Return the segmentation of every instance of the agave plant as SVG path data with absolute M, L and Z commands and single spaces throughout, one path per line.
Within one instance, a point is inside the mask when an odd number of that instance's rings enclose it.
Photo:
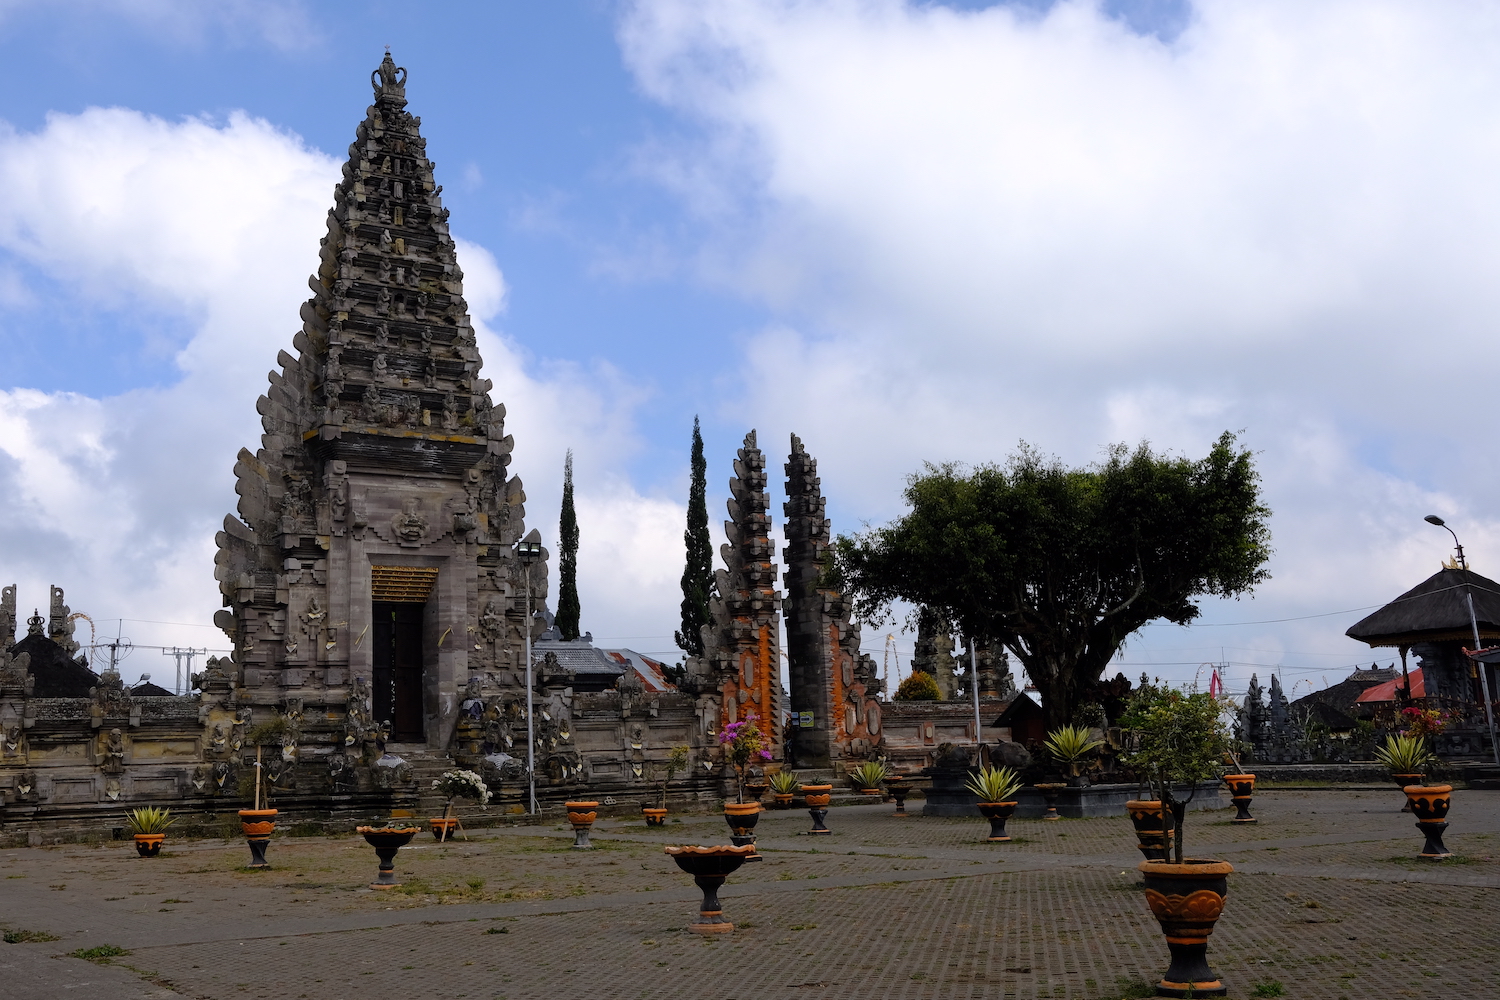
M 1020 788 L 1022 783 L 1018 775 L 1012 768 L 1003 766 L 998 768 L 983 767 L 977 775 L 969 777 L 965 786 L 976 795 L 981 802 L 999 802 L 1006 801 Z
M 170 810 L 166 808 L 142 807 L 130 811 L 126 815 L 126 822 L 132 834 L 154 834 L 161 833 L 174 822 L 170 815 Z
M 1420 773 L 1426 765 L 1434 759 L 1433 755 L 1429 752 L 1425 738 L 1417 735 L 1392 735 L 1387 737 L 1385 746 L 1375 750 L 1375 757 L 1394 774 L 1409 774 Z
M 882 761 L 867 761 L 850 772 L 850 778 L 856 787 L 869 789 L 877 787 L 889 774 L 889 767 Z
M 783 795 L 790 795 L 795 793 L 799 784 L 797 777 L 793 772 L 784 770 L 773 773 L 768 776 L 768 780 L 772 794 Z
M 1081 761 L 1098 748 L 1104 745 L 1104 741 L 1093 737 L 1089 729 L 1075 725 L 1065 725 L 1051 732 L 1045 743 L 1046 749 L 1057 759 L 1075 768 Z

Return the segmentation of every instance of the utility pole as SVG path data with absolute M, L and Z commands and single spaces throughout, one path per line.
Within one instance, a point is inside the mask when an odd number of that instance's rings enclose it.
M 174 646 L 170 649 L 162 648 L 161 653 L 165 656 L 173 656 L 176 661 L 173 694 L 183 694 L 183 681 L 185 677 L 190 680 L 192 658 L 197 655 L 206 653 L 207 649 L 195 649 L 191 648 L 183 649 Z

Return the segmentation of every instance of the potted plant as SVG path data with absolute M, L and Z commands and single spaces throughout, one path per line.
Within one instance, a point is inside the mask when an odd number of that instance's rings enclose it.
M 1377 760 L 1387 767 L 1396 783 L 1402 790 L 1409 785 L 1421 785 L 1427 766 L 1435 759 L 1429 750 L 1426 738 L 1419 733 L 1404 731 L 1387 736 L 1385 746 L 1375 748 L 1374 754 Z M 1401 811 L 1410 812 L 1409 800 Z
M 774 808 L 785 809 L 791 806 L 798 784 L 797 776 L 792 772 L 783 770 L 772 773 L 768 779 L 770 789 L 773 795 Z
M 1013 815 L 1018 802 L 1010 797 L 1021 787 L 1021 780 L 1015 771 L 1008 767 L 993 768 L 986 766 L 966 781 L 966 787 L 978 797 L 977 807 L 982 815 L 990 821 L 991 827 L 987 842 L 1007 842 L 1011 840 L 1005 829 L 1006 821 Z
M 1242 824 L 1259 822 L 1249 813 L 1249 805 L 1252 800 L 1256 776 L 1252 773 L 1244 773 L 1237 757 L 1232 752 L 1226 757 L 1234 769 L 1234 773 L 1226 774 L 1221 777 L 1231 794 L 1231 801 L 1237 809 L 1236 816 L 1229 822 Z
M 751 764 L 769 762 L 774 757 L 765 745 L 765 736 L 754 724 L 758 717 L 752 713 L 743 719 L 726 725 L 718 736 L 725 759 L 734 769 L 736 776 L 736 802 L 724 804 L 724 816 L 732 832 L 731 842 L 737 845 L 753 844 L 755 828 L 761 808 L 757 801 L 745 802 L 745 784 L 746 770 Z
M 1412 783 L 1402 786 L 1408 800 L 1403 810 L 1417 815 L 1417 826 L 1426 839 L 1421 856 L 1436 861 L 1452 856 L 1443 843 L 1441 834 L 1447 827 L 1446 816 L 1451 805 L 1451 784 L 1425 784 L 1425 774 L 1394 774 L 1398 781 L 1414 776 Z M 1435 739 L 1447 726 L 1446 716 L 1436 710 L 1408 707 L 1401 712 L 1401 719 L 1406 728 L 1395 738 L 1397 749 L 1386 763 L 1395 771 L 1393 763 L 1406 765 L 1412 772 L 1429 769 L 1438 758 L 1428 750 Z M 1388 738 L 1386 750 L 1392 750 L 1392 738 Z
M 440 777 L 433 780 L 432 789 L 445 797 L 443 817 L 428 819 L 435 838 L 442 842 L 450 838 L 455 827 L 461 831 L 462 827 L 453 809 L 454 800 L 458 798 L 474 799 L 482 806 L 486 806 L 492 795 L 481 776 L 472 770 L 456 769 L 444 772 Z
M 267 745 L 277 747 L 280 753 L 290 727 L 286 717 L 278 715 L 265 723 L 253 727 L 245 734 L 244 742 L 256 746 L 253 778 L 249 782 L 253 797 L 251 809 L 238 811 L 242 826 L 252 858 L 249 868 L 260 869 L 269 868 L 265 853 L 275 826 L 275 821 L 278 811 L 270 806 L 272 784 L 263 780 L 263 750 Z
M 1046 749 L 1054 759 L 1064 766 L 1068 773 L 1069 784 L 1080 785 L 1086 782 L 1081 773 L 1083 764 L 1096 750 L 1104 745 L 1104 741 L 1093 737 L 1090 730 L 1083 726 L 1069 724 L 1058 728 L 1050 733 L 1044 745 Z
M 142 857 L 158 857 L 164 837 L 164 830 L 174 822 L 170 815 L 170 808 L 140 807 L 126 813 L 126 823 L 132 834 L 138 853 Z
M 663 773 L 659 788 L 658 804 L 654 807 L 644 806 L 642 810 L 648 826 L 663 826 L 668 812 L 666 805 L 667 786 L 674 774 L 687 768 L 689 759 L 690 747 L 685 744 L 671 748 L 667 760 L 662 764 Z
M 1227 990 L 1206 962 L 1206 945 L 1224 905 L 1231 865 L 1220 860 L 1184 858 L 1183 824 L 1185 811 L 1201 783 L 1217 777 L 1218 764 L 1234 747 L 1224 715 L 1224 707 L 1209 693 L 1190 694 L 1146 683 L 1138 690 L 1121 722 L 1128 732 L 1130 745 L 1125 759 L 1156 791 L 1162 819 L 1164 847 L 1171 852 L 1172 860 L 1146 860 L 1137 865 L 1144 878 L 1146 899 L 1166 936 L 1172 964 L 1156 989 L 1160 996 L 1223 996 Z M 1183 783 L 1194 789 L 1184 798 L 1178 798 L 1175 788 Z
M 851 771 L 849 776 L 853 786 L 863 794 L 872 796 L 883 795 L 880 785 L 890 772 L 888 767 L 883 761 L 866 761 Z

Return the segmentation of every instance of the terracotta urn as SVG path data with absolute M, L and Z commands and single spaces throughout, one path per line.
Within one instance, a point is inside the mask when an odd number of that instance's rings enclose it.
M 1005 826 L 1008 819 L 1012 817 L 1018 804 L 1017 800 L 1003 802 L 978 802 L 977 807 L 982 815 L 990 821 L 990 832 L 986 842 L 1009 842 L 1012 838 L 1006 831 Z
M 832 784 L 821 784 L 819 785 L 802 785 L 801 787 L 813 824 L 808 834 L 815 835 L 830 835 L 831 831 L 824 822 L 831 799 Z
M 908 814 L 905 809 L 905 800 L 911 789 L 906 785 L 904 777 L 897 775 L 889 775 L 885 780 L 889 793 L 897 805 L 893 815 L 899 817 L 906 818 Z
M 377 880 L 369 884 L 371 889 L 382 890 L 393 888 L 401 885 L 394 878 L 394 858 L 400 847 L 406 845 L 419 831 L 419 827 L 393 827 L 389 826 L 381 827 L 360 826 L 356 829 L 376 851 L 379 862 Z
M 138 833 L 133 835 L 134 843 L 140 857 L 158 857 L 165 835 L 161 833 Z
M 669 846 L 663 849 L 683 871 L 693 876 L 695 883 L 704 894 L 697 921 L 688 926 L 688 930 L 701 934 L 732 933 L 734 925 L 724 919 L 716 891 L 731 874 L 752 857 L 754 850 L 753 845 L 735 846 L 723 845 L 709 847 L 695 846 Z
M 773 807 L 779 809 L 786 809 L 791 807 L 794 797 L 794 793 L 774 793 L 773 798 Z
M 458 823 L 458 818 L 454 816 L 446 816 L 442 817 L 433 817 L 428 820 L 430 830 L 435 839 L 441 842 L 453 839 Z
M 1049 821 L 1060 821 L 1062 817 L 1057 811 L 1056 805 L 1061 789 L 1068 786 L 1063 782 L 1047 782 L 1039 783 L 1034 786 L 1042 795 L 1046 806 L 1046 810 L 1041 819 Z
M 744 794 L 746 798 L 755 802 L 759 803 L 761 799 L 769 789 L 769 783 L 763 780 L 758 781 L 749 781 L 744 784 Z
M 669 811 L 663 807 L 643 807 L 642 810 L 647 826 L 663 826 Z
M 276 809 L 238 810 L 242 825 L 242 831 L 253 856 L 248 868 L 270 868 L 265 856 L 266 849 L 275 826 Z
M 1253 796 L 1255 774 L 1226 774 L 1222 779 L 1231 792 L 1231 800 L 1237 810 L 1237 815 L 1229 822 L 1238 823 L 1256 823 L 1257 821 L 1249 812 L 1248 808 Z
M 1441 835 L 1448 825 L 1446 819 L 1451 803 L 1452 785 L 1413 785 L 1405 787 L 1409 809 L 1417 818 L 1417 826 L 1427 839 L 1419 856 L 1433 860 L 1439 860 L 1451 857 L 1453 853 L 1445 847 Z
M 761 810 L 759 802 L 748 802 L 746 803 L 725 803 L 724 808 L 724 817 L 731 831 L 731 841 L 734 846 L 753 846 L 755 841 L 755 830 Z
M 1170 829 L 1164 831 L 1162 824 L 1162 803 L 1158 800 L 1131 800 L 1125 804 L 1135 829 L 1138 841 L 1138 848 L 1146 859 L 1152 861 L 1167 861 L 1174 835 Z
M 1137 866 L 1143 877 L 1146 899 L 1166 938 L 1171 957 L 1171 965 L 1157 987 L 1158 995 L 1175 997 L 1224 996 L 1228 990 L 1210 968 L 1206 959 L 1207 942 L 1222 911 L 1227 893 L 1227 875 L 1234 870 L 1228 862 L 1187 858 L 1182 864 L 1160 861 L 1143 861 Z
M 575 840 L 572 849 L 591 849 L 590 834 L 591 828 L 597 817 L 598 801 L 571 801 L 565 803 L 568 819 L 575 833 Z

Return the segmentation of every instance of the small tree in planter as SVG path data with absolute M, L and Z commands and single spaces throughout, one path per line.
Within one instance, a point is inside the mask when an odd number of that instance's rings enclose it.
M 1184 858 L 1183 823 L 1185 811 L 1200 783 L 1217 777 L 1218 765 L 1235 746 L 1217 699 L 1205 693 L 1188 694 L 1168 688 L 1143 684 L 1120 722 L 1128 730 L 1130 747 L 1125 758 L 1160 796 L 1163 834 L 1175 833 L 1175 862 L 1151 860 L 1140 862 L 1148 904 L 1167 938 L 1172 964 L 1158 986 L 1160 996 L 1223 996 L 1227 990 L 1206 963 L 1206 945 L 1227 896 L 1227 876 L 1233 869 L 1227 862 Z M 1186 782 L 1194 788 L 1186 798 L 1178 799 L 1173 785 Z
M 664 821 L 667 811 L 666 803 L 667 787 L 674 774 L 688 768 L 690 747 L 684 744 L 671 748 L 668 758 L 660 767 L 660 781 L 657 807 L 647 807 L 642 810 L 646 815 L 648 825 L 661 825 Z
M 764 763 L 773 760 L 773 754 L 765 746 L 764 736 L 754 724 L 758 716 L 751 714 L 744 719 L 726 725 L 719 735 L 719 741 L 723 749 L 725 760 L 735 769 L 737 781 L 736 803 L 744 804 L 744 789 L 746 770 L 752 763 Z
M 1129 710 L 1121 720 L 1132 745 L 1124 757 L 1162 802 L 1163 832 L 1175 835 L 1175 862 L 1183 863 L 1183 825 L 1186 808 L 1193 801 L 1199 784 L 1219 777 L 1219 765 L 1236 747 L 1218 700 L 1206 693 L 1187 694 L 1170 688 L 1144 685 L 1132 700 Z M 1173 786 L 1186 783 L 1194 789 L 1184 798 L 1178 798 Z
M 458 798 L 474 799 L 482 806 L 486 806 L 492 794 L 480 775 L 472 770 L 455 769 L 444 772 L 439 778 L 433 780 L 432 788 L 446 798 L 442 821 L 436 825 L 439 842 L 446 841 L 451 826 L 460 825 L 452 814 L 454 800 Z

